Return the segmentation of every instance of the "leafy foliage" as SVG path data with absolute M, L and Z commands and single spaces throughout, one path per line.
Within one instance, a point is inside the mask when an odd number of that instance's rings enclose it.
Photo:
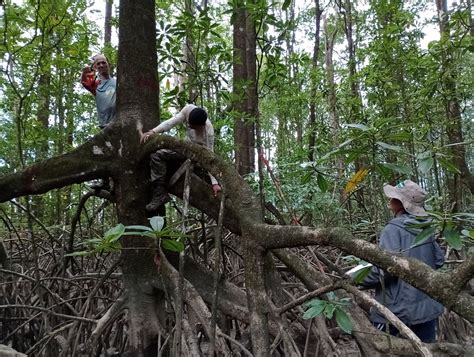
M 318 316 L 322 314 L 324 315 L 326 319 L 332 319 L 334 315 L 337 324 L 343 331 L 350 334 L 352 331 L 353 325 L 351 319 L 343 308 L 350 304 L 350 298 L 343 298 L 339 299 L 333 292 L 327 293 L 328 300 L 313 299 L 305 303 L 304 306 L 308 308 L 303 315 L 303 319 L 310 319 Z
M 168 226 L 164 228 L 164 218 L 160 216 L 154 216 L 156 217 L 149 218 L 150 226 L 135 225 L 125 226 L 123 224 L 119 224 L 105 232 L 104 237 L 86 240 L 82 245 L 87 246 L 89 250 L 75 252 L 67 255 L 74 256 L 80 256 L 101 253 L 117 252 L 121 250 L 122 246 L 119 241 L 121 237 L 127 235 L 131 236 L 146 237 L 156 239 L 163 248 L 170 251 L 179 252 L 184 251 L 184 245 L 183 241 L 187 236 Z

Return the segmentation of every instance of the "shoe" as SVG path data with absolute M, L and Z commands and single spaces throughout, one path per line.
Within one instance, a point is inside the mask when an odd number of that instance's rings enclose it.
M 103 190 L 110 191 L 110 186 L 108 182 L 108 180 L 99 179 L 99 180 L 92 181 L 92 183 L 88 185 L 90 189 L 97 190 Z
M 146 211 L 150 212 L 154 212 L 155 211 L 161 206 L 165 204 L 170 201 L 171 201 L 171 199 L 168 194 L 164 194 L 160 196 L 158 196 L 153 198 L 151 202 L 146 205 Z
M 171 199 L 168 194 L 165 190 L 162 185 L 155 184 L 153 187 L 152 199 L 151 200 L 146 206 L 146 211 L 150 212 L 154 212 L 155 211 L 161 206 L 165 204 L 170 201 L 171 201 Z

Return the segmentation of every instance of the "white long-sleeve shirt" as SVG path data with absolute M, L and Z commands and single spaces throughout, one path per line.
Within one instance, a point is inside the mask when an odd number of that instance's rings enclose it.
M 192 104 L 187 104 L 180 112 L 173 117 L 159 124 L 159 125 L 152 129 L 153 132 L 158 133 L 163 133 L 168 131 L 180 124 L 186 124 L 186 136 L 185 140 L 192 142 L 205 147 L 212 152 L 214 151 L 214 129 L 209 119 L 207 119 L 204 126 L 190 129 L 188 120 L 190 112 L 197 107 Z M 213 185 L 218 184 L 217 179 L 209 173 L 209 176 Z

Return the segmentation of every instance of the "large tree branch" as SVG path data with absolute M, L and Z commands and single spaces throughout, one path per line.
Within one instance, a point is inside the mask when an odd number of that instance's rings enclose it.
M 263 222 L 258 200 L 256 200 L 249 186 L 245 181 L 238 173 L 233 166 L 221 159 L 213 153 L 199 145 L 193 143 L 187 142 L 165 135 L 156 135 L 143 146 L 141 160 L 148 159 L 149 154 L 154 151 L 161 148 L 166 148 L 180 153 L 195 162 L 208 171 L 213 174 L 226 189 L 226 194 L 233 205 L 241 225 L 248 225 L 247 219 L 253 222 Z
M 453 310 L 470 321 L 474 321 L 474 302 L 471 296 L 462 290 L 462 283 L 473 276 L 473 262 L 466 262 L 453 276 L 437 272 L 432 269 L 422 262 L 389 253 L 372 244 L 355 238 L 344 229 L 314 229 L 306 227 L 288 226 L 274 226 L 263 224 L 257 202 L 245 181 L 240 177 L 232 167 L 208 151 L 196 145 L 188 143 L 163 135 L 156 135 L 144 148 L 142 158 L 156 149 L 165 147 L 179 152 L 199 164 L 214 175 L 225 185 L 236 216 L 231 228 L 235 232 L 242 231 L 243 226 L 248 233 L 252 232 L 249 237 L 256 240 L 263 248 L 272 249 L 317 244 L 333 246 L 371 262 L 394 275 L 403 279 Z
M 401 278 L 417 288 L 428 294 L 448 308 L 451 309 L 470 321 L 474 322 L 474 300 L 467 292 L 462 291 L 464 283 L 468 278 L 474 276 L 473 265 L 473 257 L 469 256 L 461 268 L 453 272 L 447 273 L 437 272 L 418 260 L 387 252 L 375 245 L 360 239 L 356 239 L 347 231 L 341 228 L 327 229 L 313 229 L 308 227 L 292 226 L 273 226 L 256 223 L 253 227 L 255 236 L 259 244 L 268 249 L 317 244 L 334 246 L 347 253 L 355 255 L 374 264 L 396 276 Z
M 13 198 L 33 194 L 41 194 L 53 189 L 62 187 L 76 183 L 80 183 L 92 179 L 109 175 L 112 171 L 113 159 L 117 160 L 120 148 L 116 145 L 112 145 L 112 140 L 107 141 L 107 135 L 101 132 L 86 143 L 68 153 L 48 159 L 28 167 L 23 170 L 0 177 L 0 202 L 4 202 Z

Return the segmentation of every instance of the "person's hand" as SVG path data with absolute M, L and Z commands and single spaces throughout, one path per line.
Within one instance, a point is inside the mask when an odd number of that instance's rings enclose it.
M 94 73 L 94 70 L 88 65 L 87 65 L 83 68 L 82 72 L 84 76 L 85 75 L 91 73 L 91 72 Z
M 214 195 L 214 197 L 217 197 L 218 193 L 222 191 L 222 189 L 220 185 L 218 184 L 214 184 L 213 186 L 212 184 L 212 188 Z
M 81 81 L 85 82 L 89 80 L 94 78 L 95 71 L 89 66 L 87 65 L 83 68 L 82 73 Z
M 141 138 L 141 143 L 145 143 L 151 136 L 155 134 L 156 133 L 152 130 L 149 131 L 144 133 Z

